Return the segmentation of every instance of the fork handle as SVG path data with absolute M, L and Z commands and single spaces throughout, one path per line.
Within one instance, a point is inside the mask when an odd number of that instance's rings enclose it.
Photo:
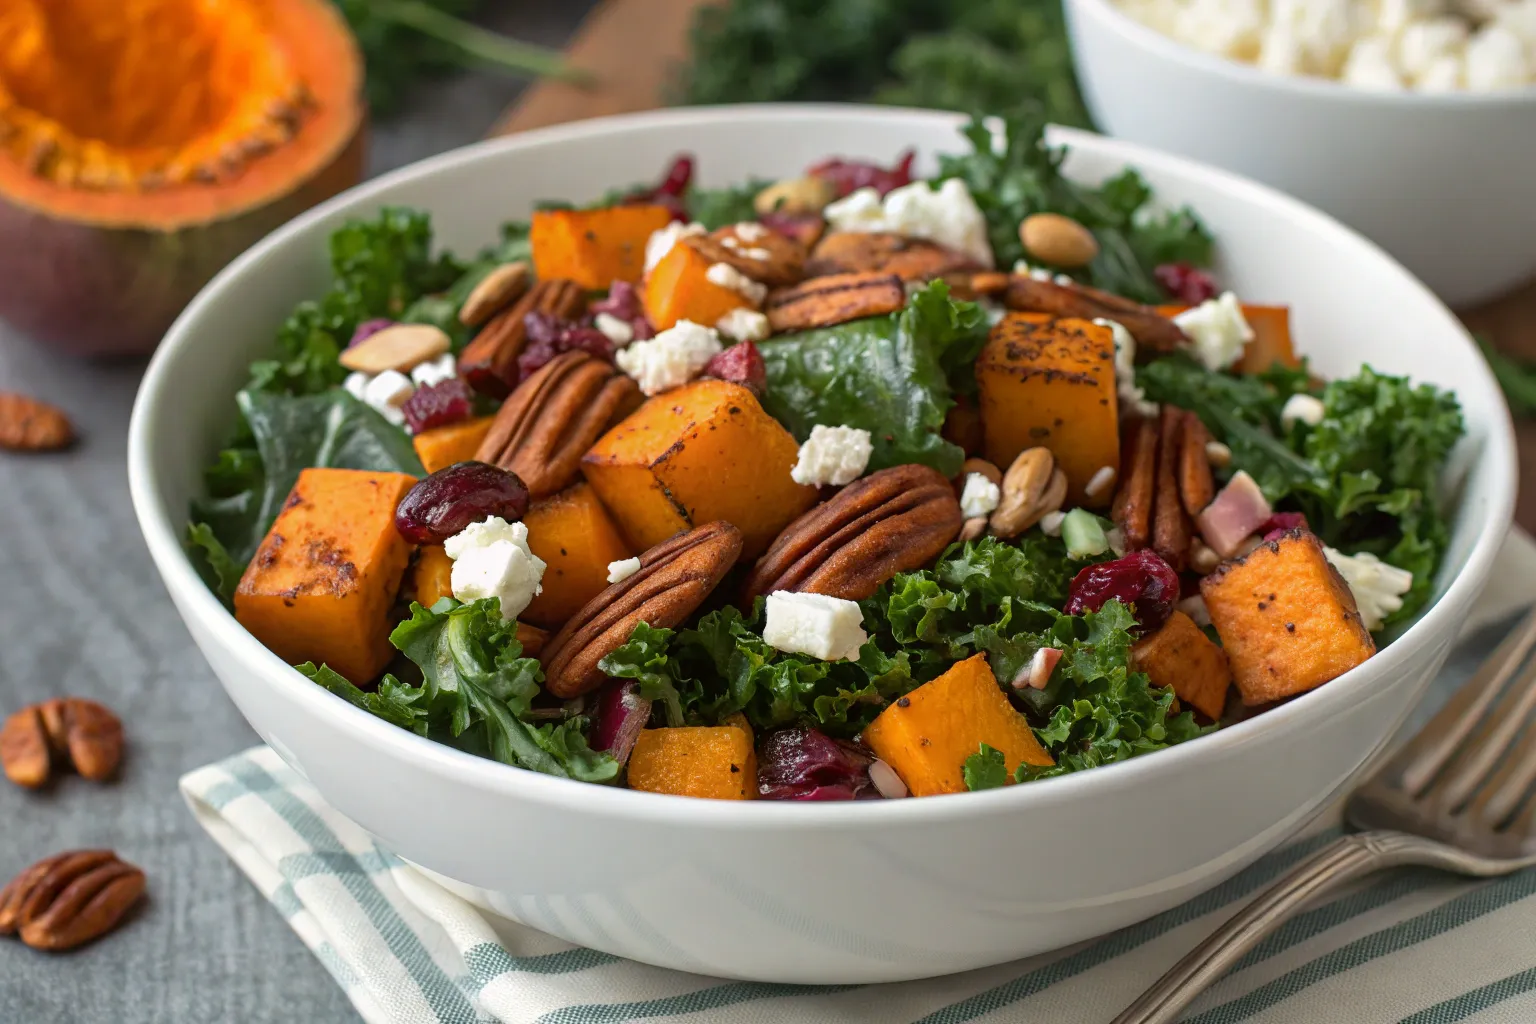
M 1311 900 L 1361 877 L 1397 864 L 1422 862 L 1424 852 L 1421 839 L 1388 830 L 1347 834 L 1306 859 L 1205 939 L 1114 1020 L 1112 1024 L 1173 1024 L 1185 1008 L 1240 958 Z

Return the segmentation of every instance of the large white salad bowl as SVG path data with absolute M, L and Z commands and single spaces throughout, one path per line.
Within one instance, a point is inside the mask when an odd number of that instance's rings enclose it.
M 1350 374 L 1362 362 L 1457 390 L 1465 407 L 1470 437 L 1457 468 L 1453 538 L 1434 605 L 1390 647 L 1350 674 L 1257 718 L 1138 760 L 1021 787 L 941 798 L 814 805 L 690 800 L 570 782 L 506 767 L 420 738 L 361 712 L 303 678 L 250 636 L 203 585 L 182 547 L 188 502 L 231 420 L 234 393 L 292 305 L 324 288 L 326 236 L 346 219 L 398 203 L 432 210 L 440 243 L 467 253 L 492 240 L 499 220 L 524 215 L 539 197 L 588 198 L 615 184 L 652 176 L 679 150 L 696 154 L 706 184 L 793 174 L 829 153 L 886 160 L 908 145 L 925 155 L 963 149 L 957 118 L 937 113 L 835 106 L 754 106 L 661 112 L 560 126 L 453 151 L 352 190 L 275 232 L 218 275 L 176 322 L 148 368 L 128 438 L 130 486 L 143 534 L 172 599 L 226 690 L 260 735 L 335 806 L 397 852 L 491 909 L 572 941 L 645 962 L 709 974 L 779 982 L 844 983 L 913 979 L 1003 962 L 1106 932 L 1162 911 L 1225 879 L 1282 841 L 1343 786 L 1402 719 L 1445 657 L 1466 609 L 1483 586 L 1511 515 L 1515 478 L 1512 432 L 1500 393 L 1467 334 L 1430 293 L 1381 251 L 1325 216 L 1256 184 L 1133 145 L 1063 130 L 1073 176 L 1093 180 L 1138 166 L 1167 203 L 1194 205 L 1220 240 L 1220 276 L 1248 301 L 1291 304 L 1299 345 L 1324 375 Z

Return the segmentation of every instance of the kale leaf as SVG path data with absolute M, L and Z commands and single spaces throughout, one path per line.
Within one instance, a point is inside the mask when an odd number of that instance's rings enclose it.
M 952 300 L 944 282 L 934 282 L 912 296 L 904 310 L 887 316 L 863 319 L 836 326 L 774 336 L 759 345 L 767 368 L 768 384 L 763 407 L 802 442 L 816 424 L 841 424 L 870 430 L 874 450 L 868 467 L 873 470 L 909 463 L 928 464 L 947 476 L 958 474 L 965 452 L 941 436 L 946 413 L 953 403 L 951 373 L 963 381 L 986 339 L 988 322 L 976 303 Z
M 189 525 L 187 541 L 189 548 L 199 556 L 193 560 L 209 586 L 227 606 L 232 603 L 235 591 L 245 567 L 233 559 L 210 525 L 204 522 L 195 522 Z
M 424 687 L 412 687 L 404 685 L 392 675 L 386 675 L 375 691 L 365 691 L 326 665 L 317 666 L 311 661 L 294 667 L 302 674 L 331 692 L 358 707 L 399 727 L 426 735 L 428 712 L 425 707 L 426 691 Z
M 599 669 L 610 677 L 635 680 L 641 697 L 662 703 L 668 726 L 681 726 L 686 724 L 682 703 L 669 669 L 668 644 L 676 632 L 666 628 L 653 628 L 641 621 L 635 628 L 629 640 L 599 662 Z
M 982 742 L 977 753 L 967 757 L 962 766 L 962 777 L 967 790 L 974 791 L 1001 787 L 1008 782 L 1008 775 L 1004 753 Z
M 686 197 L 686 205 L 692 220 L 702 224 L 706 230 L 713 231 L 726 226 L 756 219 L 754 201 L 757 194 L 773 182 L 768 180 L 753 178 L 742 184 L 718 189 L 691 188 Z

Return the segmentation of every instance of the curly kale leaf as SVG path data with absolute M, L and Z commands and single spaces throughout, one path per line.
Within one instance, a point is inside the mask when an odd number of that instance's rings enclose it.
M 1001 787 L 1009 782 L 1004 753 L 982 742 L 977 753 L 969 756 L 962 765 L 962 777 L 967 790 L 976 791 Z

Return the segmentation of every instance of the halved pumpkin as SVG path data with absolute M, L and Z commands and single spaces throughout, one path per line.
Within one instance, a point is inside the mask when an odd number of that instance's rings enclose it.
M 29 335 L 81 354 L 118 354 L 150 350 L 177 313 L 218 269 L 253 242 L 310 206 L 358 182 L 363 168 L 362 60 L 346 23 L 327 0 L 0 0 L 0 315 Z

